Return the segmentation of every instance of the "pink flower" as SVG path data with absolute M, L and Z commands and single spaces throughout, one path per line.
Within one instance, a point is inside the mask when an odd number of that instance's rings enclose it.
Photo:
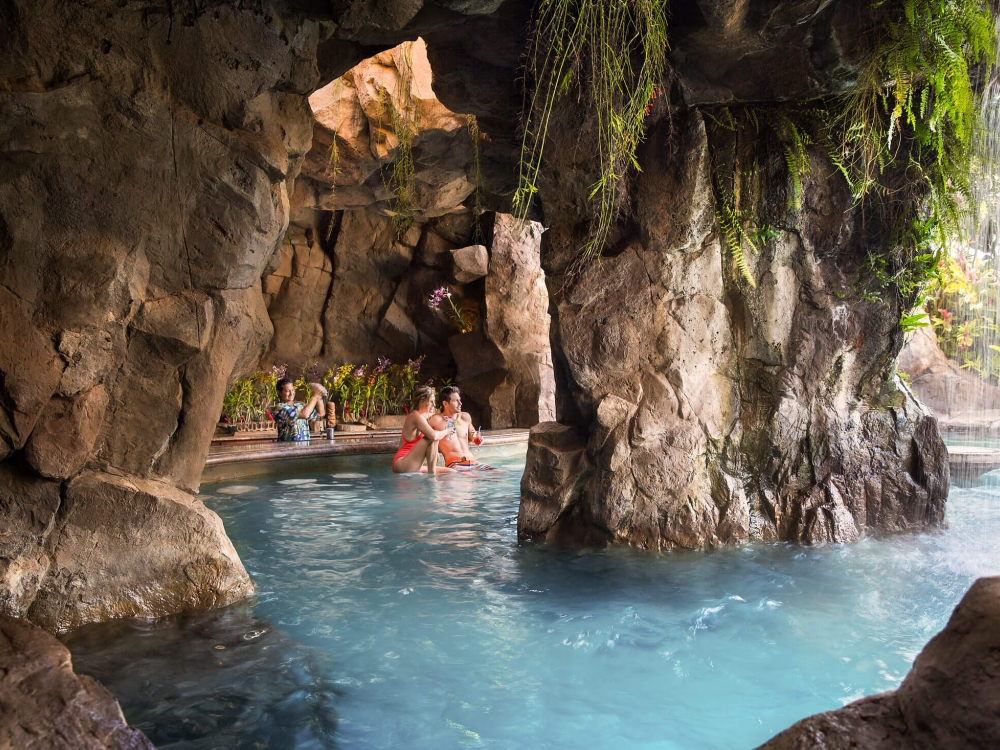
M 446 298 L 451 298 L 452 294 L 451 290 L 445 285 L 434 290 L 429 297 L 428 304 L 432 309 L 438 309 Z
M 391 361 L 387 358 L 379 357 L 378 360 L 378 365 L 374 371 L 376 374 L 380 374 L 384 372 L 391 365 Z
M 365 372 L 365 366 L 361 366 L 355 370 L 352 374 L 354 378 L 360 378 L 364 376 Z

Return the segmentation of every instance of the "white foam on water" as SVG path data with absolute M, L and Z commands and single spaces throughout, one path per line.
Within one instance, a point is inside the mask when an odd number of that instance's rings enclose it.
M 332 474 L 332 477 L 338 479 L 364 479 L 368 477 L 368 474 L 358 473 L 352 473 L 347 472 L 343 473 L 338 473 Z
M 258 486 L 246 485 L 233 485 L 231 486 L 223 487 L 216 490 L 217 494 L 228 495 L 239 495 L 251 492 L 257 490 Z
M 307 478 L 298 478 L 294 479 L 279 480 L 277 483 L 282 485 L 291 486 L 295 486 L 315 483 L 318 480 Z

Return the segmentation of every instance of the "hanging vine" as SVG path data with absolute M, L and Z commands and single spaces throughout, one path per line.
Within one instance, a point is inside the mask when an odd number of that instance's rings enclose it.
M 950 237 L 962 234 L 962 215 L 969 207 L 973 136 L 979 117 L 974 82 L 980 75 L 988 77 L 996 56 L 996 23 L 989 0 L 909 0 L 893 4 L 881 0 L 873 5 L 872 51 L 861 70 L 855 90 L 840 107 L 840 115 L 832 119 L 833 138 L 837 145 L 833 158 L 850 183 L 857 200 L 881 215 L 891 232 L 889 253 L 874 255 L 870 269 L 881 287 L 894 286 L 906 313 L 935 271 L 940 250 Z
M 541 0 L 537 9 L 526 72 L 534 88 L 526 109 L 518 187 L 513 197 L 514 215 L 524 221 L 536 193 L 549 129 L 555 107 L 575 90 L 586 104 L 586 115 L 595 126 L 598 178 L 590 187 L 589 197 L 595 208 L 590 234 L 581 252 L 584 260 L 601 255 L 611 227 L 622 209 L 623 182 L 630 167 L 637 169 L 636 150 L 644 136 L 649 104 L 656 96 L 667 68 L 667 26 L 666 3 L 661 0 Z
M 390 197 L 391 218 L 397 237 L 402 239 L 414 223 L 415 215 L 412 182 L 415 169 L 413 157 L 413 142 L 416 135 L 416 107 L 412 97 L 412 51 L 410 43 L 403 43 L 399 55 L 394 55 L 398 76 L 397 90 L 401 108 L 397 108 L 390 91 L 383 87 L 380 92 L 380 102 L 381 116 L 387 123 L 398 140 L 388 179 L 383 173 L 384 186 Z
M 878 247 L 870 248 L 859 284 L 862 294 L 872 300 L 883 299 L 887 289 L 898 295 L 902 321 L 912 321 L 908 312 L 937 270 L 940 251 L 949 238 L 961 234 L 963 215 L 969 206 L 974 134 L 979 118 L 974 81 L 988 75 L 995 60 L 997 39 L 994 15 L 988 0 L 907 0 L 898 4 L 879 0 L 871 6 L 870 33 L 871 53 L 864 59 L 856 87 L 847 97 L 826 100 L 805 106 L 742 107 L 739 127 L 730 110 L 705 115 L 719 127 L 758 138 L 775 137 L 783 150 L 789 185 L 788 208 L 801 209 L 802 180 L 810 174 L 809 146 L 822 149 L 845 178 L 867 220 L 883 228 Z M 737 268 L 750 286 L 754 286 L 747 255 L 756 253 L 760 245 L 753 237 L 767 225 L 742 192 L 756 165 L 741 162 L 737 148 L 732 165 L 715 165 L 715 184 L 720 229 Z
M 473 165 L 475 190 L 474 188 L 473 223 L 473 243 L 485 245 L 485 236 L 482 228 L 481 217 L 484 211 L 482 196 L 482 177 L 479 146 L 482 136 L 476 116 L 469 114 L 467 118 L 467 127 L 473 147 Z

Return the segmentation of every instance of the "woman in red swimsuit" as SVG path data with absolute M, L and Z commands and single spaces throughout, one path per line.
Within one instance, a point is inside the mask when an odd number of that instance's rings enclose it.
M 441 473 L 453 473 L 452 469 L 437 466 L 440 441 L 454 433 L 454 429 L 448 430 L 435 430 L 429 424 L 427 418 L 434 413 L 435 397 L 434 390 L 427 386 L 419 386 L 414 390 L 412 402 L 413 408 L 404 421 L 402 428 L 400 446 L 392 462 L 393 473 L 408 473 L 417 472 L 434 474 Z

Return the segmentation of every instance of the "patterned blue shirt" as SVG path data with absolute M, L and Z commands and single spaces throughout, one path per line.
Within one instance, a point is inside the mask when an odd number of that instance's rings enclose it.
M 295 402 L 291 404 L 278 404 L 271 410 L 277 426 L 279 441 L 310 441 L 310 433 L 307 420 L 298 417 L 299 412 L 306 405 L 302 402 Z

